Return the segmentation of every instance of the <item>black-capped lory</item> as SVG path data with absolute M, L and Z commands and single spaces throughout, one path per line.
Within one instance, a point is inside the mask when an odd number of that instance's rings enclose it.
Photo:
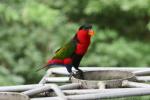
M 56 51 L 54 57 L 53 55 L 52 59 L 48 60 L 48 62 L 45 67 L 49 67 L 53 65 L 62 65 L 66 67 L 67 70 L 71 75 L 72 71 L 72 67 L 73 67 L 80 72 L 81 72 L 83 71 L 79 69 L 79 65 L 81 60 L 87 51 L 90 44 L 91 37 L 94 35 L 94 31 L 92 29 L 92 25 L 90 24 L 86 24 L 81 26 L 80 26 L 77 32 L 73 38 L 67 43 L 61 47 L 61 48 Z

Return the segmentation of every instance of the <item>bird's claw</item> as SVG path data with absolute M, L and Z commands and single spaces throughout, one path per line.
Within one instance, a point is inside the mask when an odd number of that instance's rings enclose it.
M 69 78 L 70 81 L 71 79 L 71 77 L 75 75 L 73 74 L 75 73 L 71 72 Z
M 73 75 L 74 76 L 80 79 L 84 79 L 84 76 L 83 71 L 78 70 L 78 71 L 74 73 L 75 72 L 71 72 L 69 78 L 70 81 Z
M 79 70 L 78 69 L 77 74 L 80 79 L 84 79 L 84 76 L 83 71 Z

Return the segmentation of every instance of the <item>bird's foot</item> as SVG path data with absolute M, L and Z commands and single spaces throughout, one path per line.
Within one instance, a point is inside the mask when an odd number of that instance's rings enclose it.
M 71 72 L 69 77 L 69 81 L 70 81 L 72 76 L 74 76 L 74 74 L 75 73 Z
M 79 79 L 84 79 L 84 75 L 82 70 L 79 70 L 75 73 L 77 74 Z
M 75 73 L 73 72 L 70 73 L 69 80 L 71 80 L 72 76 L 76 76 L 75 77 L 80 79 L 84 79 L 84 75 L 82 70 L 77 70 Z

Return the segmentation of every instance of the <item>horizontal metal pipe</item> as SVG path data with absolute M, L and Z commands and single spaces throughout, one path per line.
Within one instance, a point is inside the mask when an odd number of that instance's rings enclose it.
M 29 100 L 59 100 L 59 98 L 57 97 L 42 97 L 38 98 L 32 98 Z M 67 96 L 66 95 L 66 97 L 67 97 Z
M 60 86 L 59 87 L 60 89 L 65 90 L 73 89 L 77 89 L 81 87 L 81 84 L 77 83 L 70 83 L 72 84 L 68 84 Z
M 150 75 L 150 69 L 146 69 L 142 70 L 134 71 L 133 73 L 138 76 Z
M 83 100 L 92 99 L 90 100 L 94 99 L 98 99 L 113 98 L 125 97 L 134 96 L 149 95 L 150 93 L 150 88 L 136 88 L 132 89 L 131 87 L 131 89 L 120 91 L 110 91 L 102 93 L 95 93 L 89 94 L 75 95 L 65 96 L 68 98 L 66 99 L 73 100 Z M 47 97 L 43 98 L 33 98 L 30 100 L 58 100 L 58 98 L 56 97 Z
M 53 91 L 51 88 L 52 85 L 55 85 L 53 84 L 50 84 L 36 88 L 35 89 L 23 92 L 21 92 L 27 95 L 33 95 L 39 93 L 44 92 L 49 90 L 50 92 L 50 90 Z M 73 84 L 68 84 L 60 86 L 58 86 L 60 89 L 65 90 L 72 89 L 76 89 L 80 87 L 81 85 L 78 83 L 71 83 Z
M 51 89 L 51 85 L 46 85 L 48 86 L 43 86 L 36 88 L 26 91 L 22 92 L 24 94 L 29 96 L 37 94 L 43 92 L 47 91 Z
M 29 90 L 35 88 L 43 86 L 46 86 L 50 84 L 31 84 L 29 85 L 24 85 L 10 86 L 1 86 L 0 88 L 0 92 L 20 92 Z M 81 85 L 77 83 L 71 83 L 73 84 L 68 84 L 60 86 L 59 87 L 59 88 L 63 89 L 67 89 L 65 90 L 70 89 L 76 89 L 80 87 Z
M 126 80 L 122 82 L 122 86 L 125 87 L 140 88 L 150 88 L 150 85 L 149 84 L 141 83 L 133 82 Z
M 139 81 L 147 82 L 150 82 L 150 76 L 139 76 L 135 78 Z
M 43 86 L 47 86 L 49 84 L 32 84 L 28 85 L 24 85 L 10 86 L 1 86 L 0 88 L 0 92 L 17 92 L 24 91 L 35 88 Z
M 99 93 L 87 94 L 81 95 L 77 95 L 69 96 L 68 99 L 73 100 L 80 100 L 81 99 L 82 100 L 93 99 L 112 98 L 121 97 L 134 96 L 145 95 L 149 95 L 150 93 L 150 87 L 149 89 L 145 88 L 140 88 L 142 89 L 135 89 L 131 90 L 133 89 L 126 91 L 121 91 L 111 92 Z
M 73 89 L 77 89 L 81 87 L 81 84 L 77 83 L 70 83 L 72 84 L 68 84 L 60 86 L 58 87 L 62 90 L 66 90 Z M 53 90 L 51 89 L 47 90 L 50 92 L 53 92 Z
M 46 80 L 44 81 L 48 82 L 52 82 L 56 83 L 63 82 L 69 82 L 69 77 L 48 77 L 44 79 Z
M 81 94 L 86 94 L 97 93 L 101 93 L 112 92 L 125 91 L 132 89 L 139 89 L 137 88 L 114 88 L 112 89 L 82 89 L 78 90 L 80 89 L 68 90 L 62 90 L 63 92 L 64 93 L 68 95 L 72 95 Z

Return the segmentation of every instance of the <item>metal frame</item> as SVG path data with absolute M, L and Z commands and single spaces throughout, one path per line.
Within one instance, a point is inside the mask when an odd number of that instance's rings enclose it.
M 80 83 L 70 83 L 69 78 L 67 77 L 69 74 L 64 67 L 56 67 L 54 68 L 49 69 L 43 77 L 38 84 L 23 85 L 13 86 L 1 86 L 0 88 L 0 92 L 20 92 L 25 95 L 29 96 L 31 100 L 74 100 L 85 100 L 89 99 L 114 98 L 131 96 L 148 95 L 150 95 L 150 84 L 142 83 L 141 82 L 150 82 L 150 68 L 131 68 L 125 67 L 121 68 L 115 67 L 84 67 L 80 68 L 84 71 L 105 70 L 113 70 L 130 71 L 135 74 L 137 79 L 140 82 L 135 82 L 127 81 L 128 80 L 123 81 L 122 86 L 125 86 L 129 88 L 102 89 L 80 89 L 81 85 Z M 56 97 L 36 97 L 36 95 L 48 91 L 50 92 L 48 93 L 55 93 L 56 95 Z M 63 75 L 63 77 L 56 77 L 53 75 L 58 75 L 56 74 Z M 58 84 L 63 84 L 61 85 L 56 85 Z
M 108 90 L 107 92 L 107 90 L 100 93 L 92 93 L 88 94 L 86 93 L 87 94 L 72 95 L 67 96 L 66 95 L 67 99 L 72 100 L 88 100 L 99 99 L 114 98 L 125 97 L 134 96 L 149 95 L 150 93 L 150 88 L 138 88 L 134 89 L 129 89 L 125 90 L 125 89 L 116 91 Z M 58 100 L 58 97 L 47 97 L 43 98 L 34 98 L 30 100 Z

